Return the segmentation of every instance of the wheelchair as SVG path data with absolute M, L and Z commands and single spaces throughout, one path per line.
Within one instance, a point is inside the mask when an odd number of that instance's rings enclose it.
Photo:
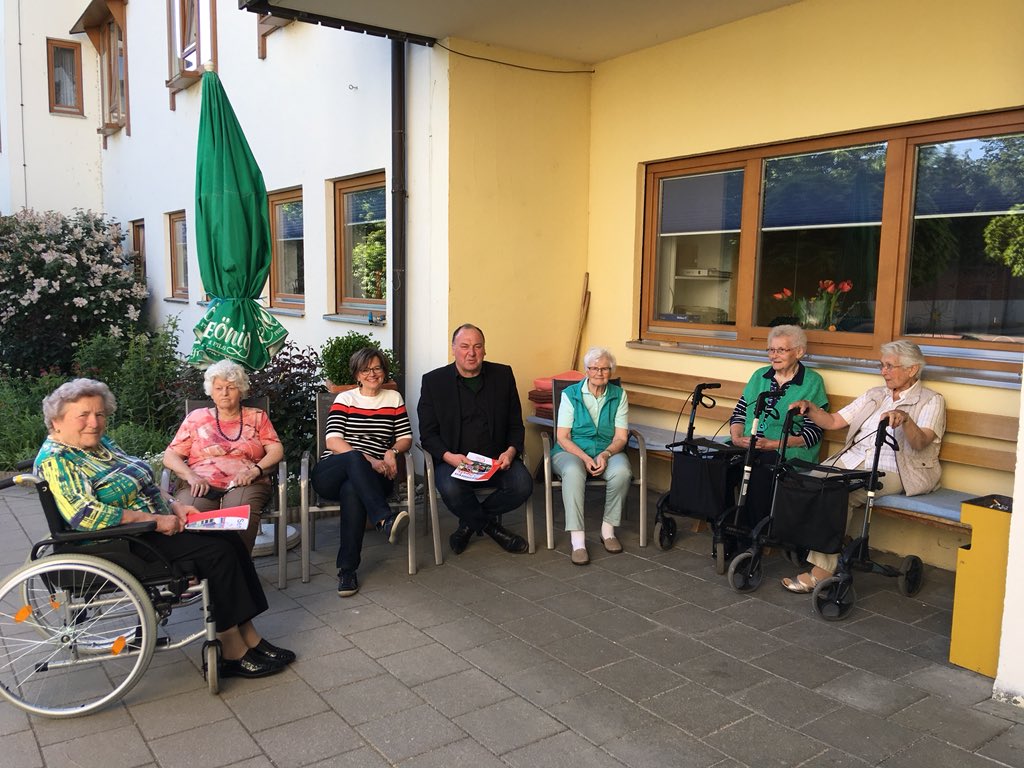
M 73 531 L 61 516 L 47 481 L 32 474 L 22 474 L 0 482 L 0 490 L 16 485 L 36 488 L 51 536 L 34 544 L 25 565 L 0 582 L 0 696 L 28 713 L 57 719 L 90 714 L 121 699 L 139 682 L 156 652 L 172 651 L 203 638 L 203 671 L 211 693 L 219 693 L 219 664 L 221 656 L 206 579 L 198 582 L 189 574 L 187 564 L 170 563 L 139 537 L 155 530 L 155 523 L 132 523 L 89 532 Z M 172 609 L 200 604 L 204 627 L 175 640 L 165 631 Z

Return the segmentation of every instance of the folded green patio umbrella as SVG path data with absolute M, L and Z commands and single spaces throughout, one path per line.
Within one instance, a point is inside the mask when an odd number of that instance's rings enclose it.
M 233 359 L 254 370 L 263 369 L 283 344 L 288 331 L 257 302 L 271 266 L 271 249 L 267 193 L 262 175 L 217 74 L 208 70 L 203 75 L 196 171 L 196 226 L 197 256 L 204 289 L 210 297 L 210 307 L 195 328 L 196 339 L 188 362 L 201 368 L 224 358 Z

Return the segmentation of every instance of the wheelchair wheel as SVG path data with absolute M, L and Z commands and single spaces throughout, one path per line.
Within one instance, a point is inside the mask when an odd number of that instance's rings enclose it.
M 674 519 L 666 516 L 661 518 L 654 526 L 654 539 L 659 549 L 664 550 L 668 550 L 673 547 L 677 531 L 677 525 Z
M 737 592 L 743 593 L 755 591 L 761 584 L 763 579 L 762 559 L 751 551 L 747 550 L 738 554 L 732 561 L 728 570 L 728 580 L 731 587 Z
M 208 686 L 210 693 L 216 695 L 219 691 L 219 669 L 222 652 L 221 644 L 219 640 L 204 643 L 203 650 L 203 670 Z
M 923 581 L 923 565 L 921 559 L 914 555 L 909 555 L 904 559 L 897 578 L 897 585 L 901 594 L 905 596 L 914 596 L 920 591 Z
M 819 582 L 814 589 L 812 596 L 812 605 L 815 612 L 827 621 L 838 621 L 844 619 L 852 610 L 856 601 L 856 593 L 854 589 L 852 577 L 845 577 L 831 576 Z
M 84 555 L 54 555 L 24 566 L 0 583 L 0 696 L 28 713 L 57 718 L 89 714 L 123 697 L 139 680 L 150 663 L 156 640 L 156 622 L 152 604 L 138 580 L 122 568 L 101 558 Z
M 728 557 L 726 551 L 726 543 L 723 541 L 718 541 L 714 543 L 714 549 L 715 569 L 717 574 L 721 575 L 726 573 L 728 568 Z

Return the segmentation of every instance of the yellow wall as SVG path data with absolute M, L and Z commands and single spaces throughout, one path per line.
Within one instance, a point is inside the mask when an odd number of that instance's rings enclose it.
M 590 93 L 591 75 L 538 72 L 450 54 L 449 310 L 451 327 L 470 321 L 485 330 L 489 358 L 513 365 L 524 402 L 533 378 L 569 369 L 587 258 Z M 583 69 L 579 65 L 456 40 L 449 45 L 459 51 L 531 67 L 562 70 Z M 533 439 L 531 452 L 536 452 L 539 441 Z
M 624 364 L 746 381 L 756 363 L 625 348 L 625 342 L 637 338 L 640 289 L 640 224 L 642 163 L 654 160 L 897 123 L 1024 105 L 1024 50 L 1018 35 L 1024 27 L 1024 4 L 1016 0 L 982 0 L 967 7 L 958 0 L 857 0 L 849 2 L 809 0 L 599 65 L 593 83 L 589 265 L 593 295 L 586 337 L 613 347 Z M 938 384 L 951 408 L 1018 415 L 1020 391 Z M 974 472 L 954 466 L 946 480 L 966 490 L 1011 492 L 1012 478 L 1005 473 Z M 829 392 L 851 396 L 881 382 L 878 377 L 823 370 Z

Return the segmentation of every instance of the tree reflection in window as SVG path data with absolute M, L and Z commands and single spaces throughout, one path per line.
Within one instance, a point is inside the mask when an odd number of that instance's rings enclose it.
M 910 335 L 990 341 L 1024 340 L 1024 134 L 920 145 L 917 154 L 913 231 L 903 331 Z

